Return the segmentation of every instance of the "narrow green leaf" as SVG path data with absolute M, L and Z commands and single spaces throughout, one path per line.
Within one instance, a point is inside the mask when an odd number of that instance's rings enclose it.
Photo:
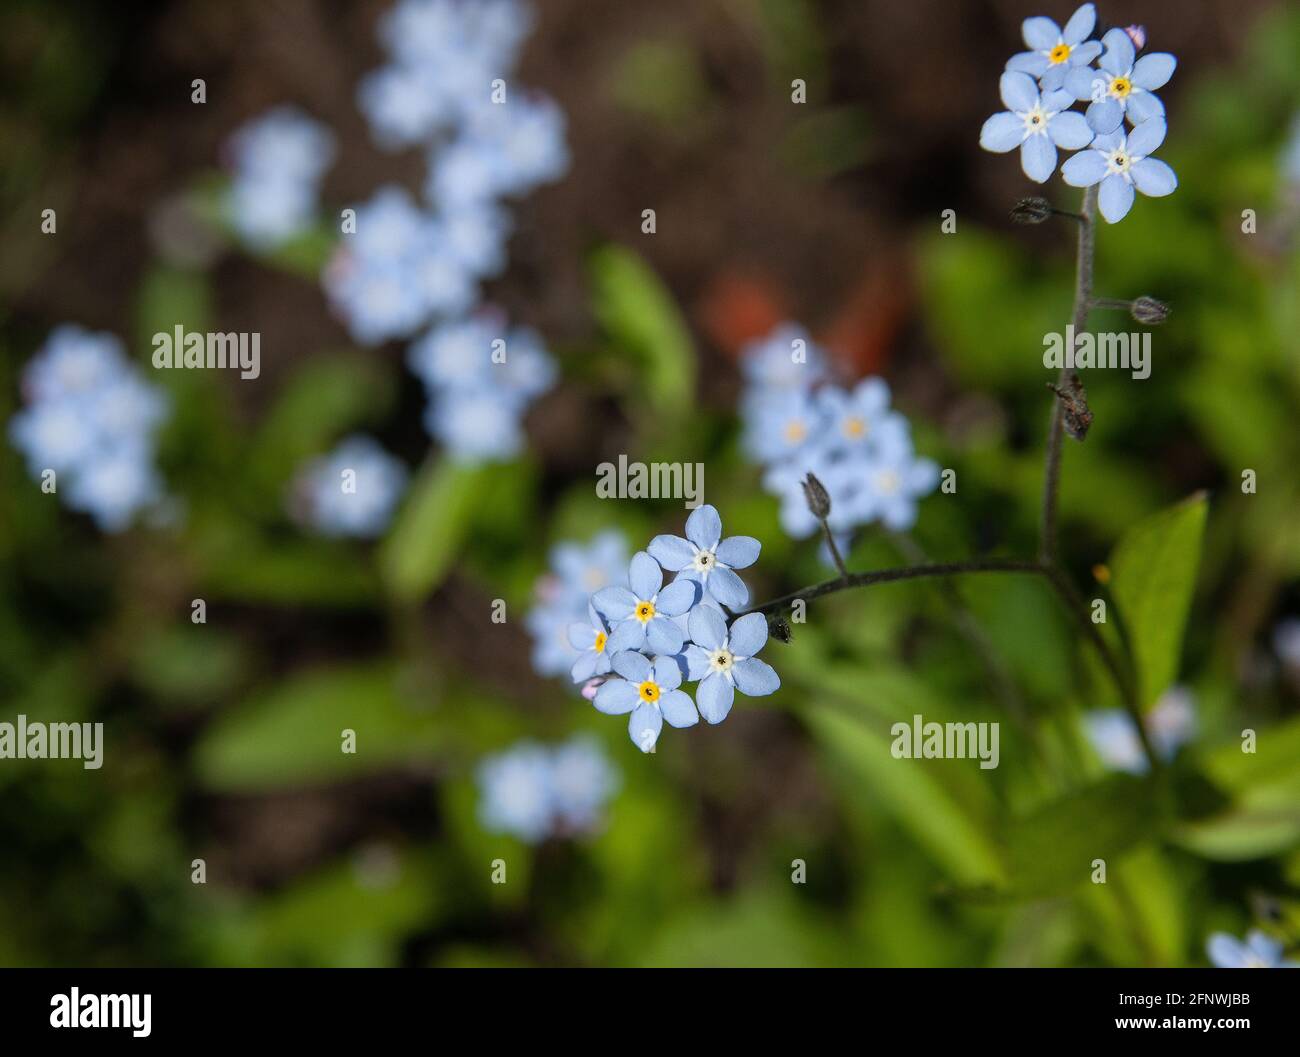
M 1112 593 L 1126 628 L 1135 659 L 1141 705 L 1146 708 L 1175 681 L 1179 667 L 1183 634 L 1195 584 L 1207 510 L 1206 494 L 1199 493 L 1136 524 L 1120 539 L 1111 553 Z

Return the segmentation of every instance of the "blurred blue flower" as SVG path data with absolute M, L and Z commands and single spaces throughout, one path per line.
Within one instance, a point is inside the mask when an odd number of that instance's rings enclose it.
M 1110 223 L 1116 223 L 1128 214 L 1134 201 L 1135 189 L 1148 196 L 1159 197 L 1171 194 L 1177 188 L 1177 177 L 1168 164 L 1148 156 L 1162 144 L 1166 133 L 1165 121 L 1157 116 L 1137 126 L 1126 135 L 1121 131 L 1097 135 L 1090 149 L 1073 156 L 1062 166 L 1062 176 L 1066 183 L 1078 187 L 1087 187 L 1100 183 L 1098 203 L 1101 214 Z
M 741 370 L 748 387 L 754 396 L 767 396 L 773 391 L 809 390 L 827 377 L 827 356 L 803 327 L 790 321 L 776 327 L 764 337 L 748 343 L 741 351 Z
M 629 714 L 629 737 L 643 753 L 654 752 L 664 721 L 679 729 L 697 724 L 699 716 L 689 695 L 679 689 L 683 674 L 673 657 L 659 657 L 653 663 L 640 652 L 623 651 L 615 654 L 612 661 L 613 670 L 623 679 L 613 679 L 601 685 L 595 694 L 594 706 L 605 714 Z
M 589 737 L 578 736 L 550 748 L 527 740 L 481 761 L 476 774 L 479 791 L 479 817 L 486 830 L 508 834 L 532 844 L 553 836 L 571 837 L 596 831 L 600 827 L 608 801 L 620 786 L 619 776 L 597 741 Z
M 319 184 L 325 170 L 332 164 L 336 151 L 334 136 L 326 127 L 292 106 L 280 106 L 237 130 L 228 141 L 227 150 L 235 175 L 225 202 L 225 215 L 244 242 L 262 250 L 273 249 L 306 229 L 316 214 Z
M 996 153 L 1005 153 L 1019 146 L 1022 169 L 1029 178 L 1040 183 L 1047 182 L 1057 167 L 1057 148 L 1076 150 L 1088 145 L 1093 140 L 1093 132 L 1083 115 L 1068 109 L 1075 100 L 1067 91 L 1045 89 L 1041 94 L 1033 79 L 1026 73 L 1007 71 L 1000 78 L 1000 97 L 1009 110 L 993 115 L 984 123 L 980 136 L 980 147 Z
M 664 588 L 661 567 L 649 553 L 642 551 L 634 555 L 628 567 L 628 587 L 610 586 L 595 593 L 591 601 L 596 609 L 609 620 L 612 630 L 607 648 L 612 655 L 622 651 L 648 649 L 652 654 L 671 655 L 681 651 L 684 641 L 682 631 L 670 618 L 686 613 L 700 599 L 700 586 L 692 580 L 678 579 Z
M 408 474 L 404 465 L 388 453 L 371 437 L 354 435 L 344 439 L 330 454 L 308 461 L 295 483 L 295 495 L 302 520 L 321 533 L 330 536 L 372 537 L 380 535 L 387 527 L 406 486 Z
M 1109 769 L 1138 775 L 1146 773 L 1149 767 L 1136 729 L 1127 712 L 1121 708 L 1089 711 L 1083 717 L 1084 732 L 1103 764 Z M 1173 687 L 1164 693 L 1143 719 L 1153 749 L 1163 759 L 1172 759 L 1180 747 L 1192 739 L 1196 731 L 1196 719 L 1191 695 L 1184 687 Z
M 774 389 L 757 394 L 741 403 L 744 426 L 742 444 L 747 454 L 756 461 L 768 463 L 802 457 L 812 447 L 823 439 L 825 419 L 821 409 L 810 391 L 800 389 L 783 391 Z
M 25 456 L 29 474 L 38 479 L 49 469 L 55 473 L 56 491 L 71 509 L 91 515 L 100 529 L 109 533 L 124 530 L 139 511 L 159 505 L 164 498 L 162 483 L 153 465 L 155 435 L 169 408 L 163 390 L 146 382 L 138 368 L 126 358 L 121 341 L 109 333 L 92 333 L 74 325 L 58 326 L 23 371 L 22 388 L 28 404 L 9 421 L 10 442 Z
M 592 832 L 599 827 L 606 804 L 621 784 L 619 776 L 595 738 L 578 736 L 556 746 L 552 753 L 552 799 L 557 828 L 566 833 Z
M 1284 959 L 1284 948 L 1281 942 L 1258 930 L 1249 931 L 1244 942 L 1229 934 L 1220 932 L 1212 934 L 1207 941 L 1206 948 L 1209 959 L 1217 968 L 1300 968 L 1300 964 Z
M 677 580 L 697 581 L 704 592 L 722 605 L 732 608 L 743 606 L 748 600 L 748 588 L 733 569 L 750 567 L 757 560 L 761 547 L 758 540 L 748 536 L 721 538 L 722 526 L 720 515 L 712 505 L 704 504 L 692 512 L 686 523 L 686 538 L 670 535 L 657 535 L 650 544 L 647 551 L 668 571 L 679 573 Z
M 780 688 L 780 681 L 775 671 L 755 656 L 766 643 L 768 636 L 767 619 L 760 613 L 741 615 L 728 628 L 721 614 L 710 607 L 700 606 L 692 610 L 690 616 L 690 636 L 692 643 L 686 650 L 689 677 L 700 680 L 696 693 L 699 712 L 710 725 L 722 722 L 731 710 L 736 689 L 749 696 L 766 696 Z
M 1061 88 L 1069 69 L 1089 65 L 1101 52 L 1102 43 L 1087 40 L 1095 28 L 1096 12 L 1093 3 L 1085 3 L 1076 10 L 1063 29 L 1052 19 L 1044 17 L 1028 18 L 1022 25 L 1022 33 L 1025 43 L 1032 50 L 1014 55 L 1006 64 L 1006 70 L 1026 73 L 1038 79 L 1046 91 Z
M 1087 111 L 1087 122 L 1098 134 L 1115 132 L 1126 117 L 1135 126 L 1152 119 L 1164 117 L 1164 107 L 1154 92 L 1169 81 L 1176 67 L 1176 57 L 1167 53 L 1152 53 L 1137 59 L 1132 37 L 1125 29 L 1113 28 L 1101 40 L 1106 49 L 1099 62 L 1100 70 L 1073 68 L 1066 76 L 1064 86 L 1074 99 L 1091 101 Z
M 607 586 L 625 584 L 629 550 L 623 536 L 614 530 L 597 534 L 589 544 L 570 542 L 558 544 L 549 553 L 549 572 L 540 578 L 535 588 L 535 605 L 525 617 L 525 626 L 533 640 L 532 662 L 534 669 L 544 676 L 556 676 L 571 672 L 580 652 L 570 644 L 569 633 L 571 625 L 589 615 L 589 601 L 593 593 Z

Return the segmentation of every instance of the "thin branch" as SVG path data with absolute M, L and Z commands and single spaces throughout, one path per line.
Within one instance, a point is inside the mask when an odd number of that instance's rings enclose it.
M 1056 552 L 1057 510 L 1061 453 L 1063 438 L 1063 409 L 1059 400 L 1054 400 L 1052 408 L 1045 457 L 1044 486 L 1040 518 L 1039 559 L 1046 564 L 1054 561 Z M 1097 190 L 1095 185 L 1085 191 L 1082 204 L 1077 253 L 1076 283 L 1072 316 L 1073 333 L 1076 335 L 1086 329 L 1092 290 L 1094 257 L 1094 219 Z M 1063 365 L 1057 383 L 1059 389 L 1068 389 L 1072 370 Z

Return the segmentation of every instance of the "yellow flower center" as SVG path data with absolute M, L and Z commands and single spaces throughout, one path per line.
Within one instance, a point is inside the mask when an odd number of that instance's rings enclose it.
M 785 439 L 790 443 L 795 444 L 802 442 L 807 434 L 807 429 L 802 421 L 795 419 L 787 423 L 784 430 Z
M 859 439 L 865 435 L 867 431 L 867 423 L 860 417 L 854 416 L 845 420 L 843 430 L 847 437 L 851 439 Z
M 1116 98 L 1124 98 L 1130 94 L 1132 90 L 1132 83 L 1127 77 L 1117 77 L 1112 80 L 1110 88 L 1110 94 Z
M 648 680 L 640 684 L 639 689 L 639 695 L 642 700 L 651 703 L 656 702 L 660 695 L 660 690 L 656 683 Z
M 652 602 L 644 601 L 639 601 L 634 612 L 636 619 L 643 623 L 649 622 L 655 616 L 655 608 Z
M 1069 44 L 1061 43 L 1051 49 L 1048 55 L 1050 61 L 1053 65 L 1064 63 L 1068 59 L 1072 49 Z
M 599 631 L 595 634 L 593 647 L 596 652 L 603 652 L 607 641 L 607 636 L 603 631 Z

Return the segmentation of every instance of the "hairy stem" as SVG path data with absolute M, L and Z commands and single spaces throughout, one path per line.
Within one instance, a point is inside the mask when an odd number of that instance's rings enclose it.
M 824 518 L 820 520 L 824 536 L 834 563 L 842 578 L 847 579 L 850 575 L 828 523 Z
M 1044 481 L 1040 520 L 1039 560 L 1046 564 L 1056 560 L 1057 506 L 1063 437 L 1063 411 L 1060 399 L 1053 401 L 1046 447 Z M 1094 223 L 1097 189 L 1095 185 L 1085 190 L 1078 229 L 1075 290 L 1072 317 L 1073 332 L 1076 336 L 1086 328 L 1092 292 L 1094 260 Z M 1057 381 L 1058 388 L 1067 389 L 1072 372 L 1070 368 L 1063 366 Z

